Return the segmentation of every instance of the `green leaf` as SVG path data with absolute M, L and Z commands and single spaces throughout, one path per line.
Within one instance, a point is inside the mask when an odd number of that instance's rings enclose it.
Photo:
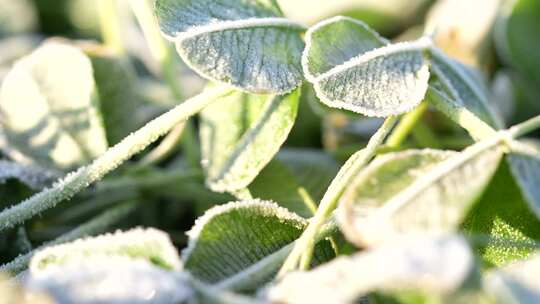
M 135 117 L 137 107 L 141 105 L 136 94 L 136 88 L 134 76 L 135 72 L 126 61 L 119 57 L 114 55 L 107 49 L 95 44 L 83 44 L 82 49 L 91 60 L 100 103 L 100 111 L 102 115 L 108 142 L 110 146 L 114 145 L 139 127 L 139 123 Z
M 524 144 L 525 148 L 530 148 L 532 153 L 512 152 L 508 155 L 507 159 L 510 169 L 521 192 L 524 198 L 529 205 L 530 209 L 540 218 L 540 189 L 538 185 L 540 185 L 540 151 L 533 146 L 519 142 L 520 146 Z
M 509 162 L 505 160 L 501 164 L 481 199 L 475 205 L 463 223 L 463 229 L 472 236 L 487 237 L 481 244 L 479 251 L 484 260 L 489 265 L 501 266 L 512 261 L 525 258 L 535 251 L 537 240 L 540 240 L 540 222 L 525 201 L 509 168 Z
M 29 266 L 31 272 L 38 272 L 64 265 L 82 263 L 86 260 L 92 258 L 105 260 L 109 258 L 120 257 L 129 258 L 135 260 L 145 260 L 156 266 L 166 269 L 178 270 L 182 268 L 176 249 L 171 242 L 167 234 L 155 229 L 141 229 L 139 228 L 124 232 L 119 231 L 113 234 L 109 234 L 77 240 L 73 242 L 45 248 L 34 255 Z
M 431 42 L 426 38 L 417 41 L 391 44 L 369 28 L 363 23 L 355 19 L 338 16 L 321 22 L 310 28 L 306 34 L 306 46 L 302 58 L 303 69 L 307 79 L 314 84 L 315 91 L 322 102 L 331 107 L 349 110 L 366 115 L 382 117 L 399 114 L 410 110 L 421 102 L 427 90 L 429 75 L 428 62 L 424 59 L 423 50 L 430 46 Z
M 440 86 L 448 101 L 453 103 L 454 107 L 464 107 L 492 127 L 496 129 L 501 129 L 503 125 L 502 119 L 492 107 L 495 105 L 489 105 L 486 87 L 482 84 L 483 81 L 478 74 L 470 68 L 450 58 L 436 48 L 432 48 L 431 53 L 432 57 L 431 66 L 432 71 L 437 77 Z
M 189 232 L 189 241 L 187 249 L 182 254 L 185 268 L 197 278 L 205 282 L 222 284 L 244 270 L 283 248 L 298 238 L 307 224 L 306 220 L 274 203 L 266 201 L 253 200 L 253 201 L 232 202 L 225 205 L 214 207 L 197 220 L 195 225 Z M 270 269 L 262 269 L 256 273 L 247 285 L 242 286 L 241 290 L 250 290 L 257 287 L 271 279 L 281 265 L 275 265 Z M 315 258 L 318 263 L 328 260 L 335 255 L 328 241 L 323 241 L 316 246 Z
M 536 0 L 517 0 L 508 3 L 502 11 L 503 13 L 495 29 L 495 40 L 497 48 L 500 54 L 516 68 L 522 75 L 524 79 L 527 79 L 538 86 L 540 83 L 540 54 L 534 50 L 540 49 L 540 40 L 537 30 L 540 26 L 540 2 Z
M 23 165 L 13 162 L 4 160 L 0 160 L 0 184 L 4 184 L 10 179 L 16 179 L 18 180 L 27 186 L 35 190 L 39 190 L 44 188 L 52 183 L 59 176 L 54 172 L 37 167 Z
M 92 68 L 90 60 L 78 49 L 65 43 L 51 41 L 44 44 L 30 55 L 17 62 L 3 81 L 0 93 L 0 109 L 3 115 L 2 128 L 3 151 L 12 158 L 27 163 L 36 163 L 45 167 L 67 169 L 88 162 L 103 153 L 107 148 L 105 133 L 99 113 Z
M 205 78 L 226 83 L 249 92 L 280 94 L 289 92 L 300 85 L 302 78 L 300 59 L 304 45 L 299 34 L 303 27 L 284 18 L 275 1 L 269 0 L 238 1 L 228 0 L 199 0 L 195 1 L 181 0 L 156 0 L 155 10 L 163 35 L 176 43 L 177 51 L 187 64 Z
M 269 163 L 249 186 L 250 193 L 255 197 L 262 199 L 276 201 L 281 206 L 306 218 L 310 217 L 314 214 L 306 205 L 298 191 L 300 187 L 304 188 L 316 202 L 320 201 L 325 191 L 336 174 L 339 169 L 339 165 L 333 158 L 326 154 L 315 150 L 303 149 L 293 149 L 290 148 L 281 150 L 276 156 L 276 158 Z
M 527 259 L 518 261 L 502 268 L 490 271 L 484 276 L 484 286 L 487 291 L 496 297 L 498 303 L 536 303 L 540 302 L 540 284 L 538 280 L 540 265 L 540 255 L 537 253 Z
M 451 293 L 461 287 L 472 271 L 474 264 L 474 259 L 471 251 L 463 238 L 455 236 L 448 236 L 443 238 L 434 239 L 430 238 L 407 238 L 350 256 L 338 258 L 311 271 L 292 273 L 288 275 L 275 286 L 269 289 L 267 296 L 272 303 L 355 303 L 361 296 L 373 291 L 400 291 L 414 289 L 443 295 Z
M 234 91 L 227 96 L 207 107 L 201 113 L 201 120 L 200 133 L 203 164 L 207 177 L 206 182 L 212 190 L 222 192 L 228 191 L 233 192 L 243 189 L 249 185 L 278 151 L 280 147 L 286 139 L 293 125 L 297 114 L 300 91 L 299 89 L 287 95 L 277 96 L 258 96 Z
M 501 149 L 494 147 L 479 149 L 477 144 L 460 153 L 431 150 L 412 150 L 384 155 L 377 158 L 360 173 L 343 196 L 339 213 L 340 224 L 345 235 L 348 239 L 362 246 L 386 240 L 402 233 L 426 232 L 431 233 L 443 233 L 455 230 L 461 223 L 476 200 L 483 192 L 497 168 L 502 155 Z

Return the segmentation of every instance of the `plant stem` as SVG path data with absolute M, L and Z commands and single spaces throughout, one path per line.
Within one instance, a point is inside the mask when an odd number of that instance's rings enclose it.
M 513 126 L 512 127 L 508 129 L 508 131 L 513 138 L 517 138 L 536 130 L 540 127 L 540 115 L 538 115 L 523 122 Z
M 231 90 L 220 87 L 209 89 L 177 106 L 146 124 L 140 129 L 125 138 L 87 166 L 80 168 L 76 171 L 69 174 L 63 179 L 59 181 L 52 186 L 18 204 L 8 208 L 0 212 L 0 231 L 23 222 L 46 209 L 54 207 L 58 203 L 73 196 L 121 165 L 125 161 L 143 150 L 177 125 L 198 112 L 221 96 L 227 94 Z
M 454 105 L 443 95 L 433 88 L 429 87 L 425 98 L 436 107 L 440 111 L 446 115 L 452 120 L 468 131 L 468 132 L 476 141 L 491 137 L 495 135 L 497 131 L 480 119 L 474 114 L 463 107 L 459 107 Z
M 113 224 L 133 211 L 135 207 L 135 203 L 131 202 L 129 203 L 125 203 L 104 212 L 98 216 L 85 223 L 84 223 L 73 230 L 61 236 L 54 240 L 43 245 L 32 251 L 18 257 L 12 261 L 4 265 L 0 266 L 0 271 L 5 271 L 16 274 L 24 270 L 27 266 L 33 255 L 38 251 L 48 246 L 56 245 L 72 241 L 85 236 L 94 235 L 103 232 Z
M 292 251 L 285 262 L 279 273 L 279 277 L 295 269 L 299 266 L 304 269 L 308 268 L 311 260 L 315 238 L 321 227 L 326 221 L 336 207 L 337 207 L 338 201 L 346 187 L 357 173 L 372 159 L 376 152 L 377 147 L 380 146 L 397 121 L 398 117 L 392 116 L 385 120 L 383 124 L 379 129 L 370 139 L 366 147 L 352 155 L 341 168 L 337 175 L 333 180 L 323 197 L 315 215 L 310 221 L 309 225 L 301 236 L 297 241 Z
M 299 187 L 297 190 L 298 193 L 302 200 L 306 206 L 310 211 L 313 214 L 315 214 L 317 210 L 317 205 L 311 196 L 304 187 Z
M 124 53 L 124 48 L 121 36 L 118 14 L 118 9 L 116 0 L 98 0 L 97 4 L 102 38 L 106 46 L 118 54 Z
M 159 145 L 143 157 L 139 163 L 140 165 L 145 166 L 149 166 L 157 163 L 166 158 L 170 155 L 175 152 L 175 149 L 182 136 L 185 127 L 185 123 L 182 123 L 177 126 L 163 139 Z
M 180 100 L 182 99 L 181 89 L 178 85 L 178 80 L 175 75 L 175 66 L 174 53 L 168 45 L 161 35 L 157 21 L 152 13 L 152 9 L 148 0 L 130 0 L 130 4 L 144 35 L 151 52 L 153 56 L 160 65 L 162 75 L 175 99 Z M 161 160 L 172 152 L 179 142 L 181 142 L 187 159 L 192 167 L 197 167 L 199 163 L 195 129 L 192 123 L 188 121 L 175 127 L 165 138 L 155 150 L 157 152 L 149 154 L 147 159 L 143 160 L 143 165 L 154 164 Z
M 412 111 L 404 115 L 394 130 L 389 136 L 386 142 L 386 146 L 390 148 L 396 148 L 400 146 L 404 141 L 412 130 L 418 121 L 428 109 L 428 105 L 427 102 L 423 102 Z

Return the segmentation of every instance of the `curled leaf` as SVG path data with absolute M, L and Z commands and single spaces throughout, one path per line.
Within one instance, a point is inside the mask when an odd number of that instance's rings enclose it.
M 34 269 L 25 281 L 27 288 L 34 291 L 45 292 L 49 294 L 59 303 L 79 303 L 83 304 L 112 303 L 150 303 L 169 304 L 182 303 L 193 296 L 192 290 L 189 286 L 185 277 L 180 273 L 169 272 L 156 266 L 145 260 L 136 260 L 123 256 L 99 257 L 95 256 L 79 260 L 71 260 L 65 264 L 38 270 Z
M 140 259 L 145 260 L 161 268 L 179 270 L 182 266 L 175 248 L 166 234 L 156 229 L 135 229 L 125 232 L 117 232 L 113 234 L 109 234 L 77 240 L 73 242 L 45 248 L 34 255 L 32 259 L 29 267 L 32 272 L 39 272 L 51 267 L 57 267 L 74 262 L 84 262 L 85 259 L 96 258 L 106 259 L 110 257 L 125 257 L 133 259 Z
M 91 62 L 80 50 L 67 44 L 58 42 L 49 42 L 44 44 L 30 55 L 18 61 L 3 81 L 0 93 L 0 110 L 2 117 L 2 150 L 12 158 L 25 162 L 33 162 L 45 167 L 68 169 L 74 166 L 86 163 L 103 153 L 107 148 L 105 132 L 99 112 Z
M 281 94 L 289 92 L 300 85 L 302 78 L 300 59 L 301 53 L 304 46 L 299 33 L 303 28 L 297 24 L 282 17 L 282 13 L 275 1 L 267 0 L 244 1 L 222 0 L 199 0 L 195 1 L 179 0 L 156 0 L 155 10 L 163 35 L 176 43 L 177 51 L 185 62 L 201 75 L 209 79 L 227 83 L 243 90 L 255 93 L 264 93 Z
M 432 44 L 426 37 L 417 41 L 391 44 L 360 21 L 350 18 L 338 16 L 321 22 L 310 28 L 306 34 L 306 47 L 302 56 L 302 65 L 307 79 L 313 83 L 318 97 L 328 106 L 352 111 L 370 116 L 384 117 L 409 111 L 421 102 L 427 90 L 429 75 L 428 63 L 422 51 Z
M 396 234 L 425 233 L 445 233 L 455 230 L 467 214 L 472 205 L 488 184 L 499 164 L 502 154 L 499 148 L 476 151 L 470 149 L 461 153 L 432 150 L 416 150 L 387 154 L 377 158 L 358 175 L 343 197 L 339 213 L 340 224 L 346 237 L 358 245 L 363 246 L 393 238 Z
M 195 225 L 189 232 L 189 245 L 182 254 L 185 268 L 197 278 L 205 282 L 225 285 L 227 280 L 238 275 L 244 270 L 270 255 L 278 251 L 298 238 L 307 224 L 306 220 L 272 202 L 255 200 L 251 201 L 233 202 L 215 207 L 197 220 Z M 244 285 L 239 289 L 248 290 L 257 287 L 266 282 L 277 272 L 279 265 L 275 265 L 275 268 L 267 269 L 260 269 L 250 280 L 248 285 Z M 333 251 L 328 241 L 323 241 L 315 248 L 315 258 L 317 262 L 325 261 L 333 257 Z
M 442 92 L 446 95 L 448 101 L 453 103 L 457 107 L 463 107 L 470 111 L 493 128 L 499 129 L 503 127 L 503 120 L 493 108 L 494 105 L 489 105 L 486 89 L 482 84 L 483 80 L 470 68 L 450 58 L 436 48 L 431 48 L 432 57 L 431 68 L 433 72 L 437 77 L 441 87 Z
M 274 156 L 286 139 L 294 124 L 297 113 L 300 93 L 299 89 L 289 94 L 278 96 L 266 96 L 252 95 L 235 91 L 207 107 L 201 112 L 201 121 L 200 134 L 203 159 L 202 163 L 207 175 L 207 183 L 212 190 L 222 192 L 226 191 L 233 192 L 247 187 Z

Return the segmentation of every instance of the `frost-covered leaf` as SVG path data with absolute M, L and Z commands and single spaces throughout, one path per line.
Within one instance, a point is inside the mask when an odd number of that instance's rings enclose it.
M 517 184 L 517 180 L 512 175 L 508 161 L 503 161 L 485 192 L 469 213 L 462 226 L 464 231 L 473 236 L 481 236 L 488 237 L 487 241 L 480 243 L 479 252 L 485 262 L 489 265 L 501 266 L 513 261 L 526 258 L 536 250 L 537 242 L 540 238 L 540 221 L 528 205 Z
M 341 227 L 348 239 L 362 246 L 387 239 L 401 233 L 443 233 L 455 230 L 465 217 L 475 201 L 483 192 L 497 168 L 503 152 L 498 147 L 481 151 L 473 150 L 478 146 L 473 146 L 461 153 L 432 150 L 413 150 L 388 154 L 378 157 L 357 176 L 343 197 L 339 214 Z
M 204 77 L 226 83 L 249 92 L 280 94 L 289 92 L 301 84 L 302 78 L 300 59 L 304 45 L 300 36 L 301 26 L 284 18 L 275 1 L 269 0 L 236 1 L 232 0 L 197 0 L 193 1 L 183 0 L 156 0 L 155 11 L 163 34 L 169 39 L 175 42 L 179 54 L 188 65 Z
M 180 259 L 175 248 L 171 242 L 167 234 L 155 229 L 144 229 L 138 228 L 123 232 L 119 231 L 115 233 L 81 239 L 65 244 L 45 248 L 34 255 L 29 266 L 32 272 L 39 272 L 51 267 L 58 267 L 66 264 L 84 262 L 85 259 L 96 258 L 106 259 L 118 256 L 145 260 L 161 268 L 168 269 L 178 270 L 182 268 Z
M 532 211 L 540 218 L 540 153 L 533 155 L 521 153 L 510 153 L 508 156 L 508 161 L 510 168 L 515 180 Z
M 54 172 L 37 167 L 31 166 L 23 165 L 13 162 L 4 160 L 0 160 L 0 184 L 5 183 L 9 179 L 16 179 L 23 183 L 29 187 L 36 190 L 42 189 L 47 186 L 51 184 L 58 176 Z
M 135 117 L 136 110 L 141 104 L 136 93 L 136 79 L 134 79 L 135 72 L 126 61 L 110 52 L 110 50 L 95 44 L 83 44 L 81 47 L 91 60 L 99 99 L 100 111 L 102 115 L 107 137 L 108 143 L 111 146 L 115 144 L 135 130 L 139 126 L 139 122 Z
M 308 192 L 315 202 L 319 202 L 325 191 L 340 168 L 338 164 L 330 155 L 314 150 L 285 148 L 277 154 L 275 159 L 270 162 L 250 185 L 249 189 L 252 196 L 262 199 L 278 202 L 280 206 L 284 207 L 306 218 L 311 217 L 314 213 L 306 205 L 298 191 L 301 186 Z
M 321 22 L 310 28 L 306 34 L 306 46 L 302 58 L 303 69 L 307 79 L 314 84 L 315 91 L 322 102 L 331 107 L 345 109 L 366 115 L 384 117 L 409 111 L 421 102 L 427 90 L 429 75 L 428 63 L 423 54 L 423 50 L 430 46 L 430 42 L 426 37 L 417 41 L 391 44 L 358 20 L 345 17 L 336 17 Z
M 363 295 L 373 291 L 384 291 L 388 292 L 414 289 L 437 294 L 442 296 L 447 295 L 458 289 L 469 276 L 473 268 L 474 258 L 464 238 L 453 236 L 435 239 L 427 238 L 407 238 L 350 256 L 340 257 L 309 272 L 299 272 L 290 274 L 275 286 L 269 289 L 267 296 L 270 301 L 278 303 L 353 303 Z
M 94 256 L 87 258 L 83 258 L 43 269 L 33 269 L 26 279 L 25 284 L 28 289 L 48 293 L 59 303 L 87 304 L 94 303 L 150 303 L 171 304 L 184 303 L 193 295 L 184 274 L 176 272 L 172 272 L 159 268 L 147 261 L 134 259 L 123 256 L 104 256 L 98 257 Z
M 66 169 L 87 162 L 103 153 L 108 148 L 97 102 L 91 62 L 81 51 L 74 47 L 61 42 L 48 42 L 23 59 L 18 61 L 3 81 L 0 93 L 0 107 L 2 122 L 3 151 L 14 159 L 24 162 L 34 162 L 45 167 L 53 167 Z
M 496 297 L 497 303 L 513 304 L 524 303 L 540 303 L 540 281 L 537 279 L 540 274 L 540 255 L 537 253 L 527 259 L 518 261 L 504 267 L 492 270 L 485 275 L 483 285 L 488 292 Z
M 200 133 L 203 164 L 207 177 L 207 183 L 212 190 L 221 192 L 226 191 L 233 192 L 244 188 L 249 185 L 278 151 L 280 147 L 286 139 L 293 125 L 297 114 L 300 91 L 299 89 L 289 94 L 280 96 L 266 96 L 252 95 L 235 91 L 207 107 L 202 111 Z
M 499 129 L 503 127 L 502 119 L 489 103 L 486 89 L 480 76 L 470 68 L 450 58 L 436 48 L 431 48 L 432 59 L 431 66 L 432 71 L 436 75 L 441 87 L 442 92 L 446 95 L 448 101 L 452 102 L 454 107 L 463 107 L 475 114 L 482 120 L 494 128 Z
M 221 283 L 234 276 L 268 256 L 278 251 L 298 238 L 307 224 L 306 220 L 274 203 L 266 201 L 253 200 L 253 201 L 232 202 L 225 205 L 218 206 L 211 209 L 198 219 L 189 233 L 189 241 L 188 246 L 182 254 L 185 268 L 197 278 L 208 283 Z M 272 277 L 281 265 L 277 264 L 273 269 L 262 269 L 251 278 L 249 284 L 242 286 L 244 290 L 258 287 Z M 316 246 L 315 253 L 315 262 L 321 262 L 332 258 L 334 253 L 328 241 L 323 241 Z

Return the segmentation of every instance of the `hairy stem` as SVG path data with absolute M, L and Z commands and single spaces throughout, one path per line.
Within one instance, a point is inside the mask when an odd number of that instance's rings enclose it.
M 176 126 L 201 110 L 212 102 L 218 97 L 227 94 L 230 90 L 219 87 L 209 89 L 179 105 L 151 121 L 140 129 L 125 138 L 87 166 L 81 168 L 57 182 L 52 186 L 18 204 L 8 208 L 0 212 L 0 231 L 23 222 L 46 209 L 52 208 L 58 203 L 73 196 L 118 167 L 124 162 L 141 151 Z
M 129 202 L 131 203 L 125 203 L 106 211 L 87 222 L 79 226 L 73 230 L 61 236 L 54 240 L 43 245 L 32 251 L 18 257 L 12 261 L 4 265 L 0 266 L 0 271 L 6 271 L 13 274 L 16 274 L 24 270 L 27 266 L 33 255 L 38 251 L 48 246 L 56 245 L 68 242 L 87 236 L 98 234 L 103 232 L 116 222 L 130 213 L 135 207 L 135 203 Z
M 476 140 L 480 140 L 494 136 L 497 131 L 480 119 L 474 114 L 463 107 L 453 106 L 453 104 L 447 100 L 447 98 L 436 90 L 430 87 L 426 94 L 426 99 L 436 107 L 440 111 L 446 115 L 452 120 L 468 131 L 469 134 Z
M 540 115 L 538 115 L 523 122 L 513 126 L 508 130 L 510 134 L 513 138 L 517 138 L 527 134 L 540 128 Z
M 305 268 L 309 266 L 311 259 L 315 242 L 315 237 L 322 226 L 330 216 L 337 206 L 338 201 L 346 187 L 354 176 L 372 159 L 376 152 L 377 147 L 380 146 L 397 121 L 397 117 L 393 116 L 386 119 L 382 126 L 379 129 L 371 138 L 365 148 L 352 155 L 342 167 L 330 185 L 323 197 L 315 215 L 311 220 L 307 228 L 295 244 L 294 248 L 288 257 L 280 271 L 279 276 L 295 269 L 299 266 Z
M 400 146 L 411 132 L 414 127 L 418 121 L 423 115 L 426 111 L 428 107 L 428 103 L 423 102 L 412 111 L 404 115 L 394 130 L 389 136 L 386 142 L 386 146 L 392 148 L 396 148 Z
M 175 67 L 174 52 L 168 45 L 161 35 L 157 21 L 154 15 L 149 1 L 145 0 L 130 0 L 130 4 L 144 35 L 151 52 L 153 56 L 160 65 L 162 75 L 170 90 L 175 99 L 182 100 L 182 95 L 175 72 Z M 195 129 L 192 123 L 187 121 L 175 127 L 165 138 L 160 145 L 156 148 L 143 160 L 142 164 L 147 165 L 156 163 L 172 153 L 177 146 L 181 142 L 187 159 L 192 167 L 197 167 L 199 163 Z
M 317 205 L 311 196 L 308 192 L 304 187 L 299 187 L 297 190 L 298 193 L 306 207 L 308 208 L 313 215 L 316 213 L 317 209 Z

